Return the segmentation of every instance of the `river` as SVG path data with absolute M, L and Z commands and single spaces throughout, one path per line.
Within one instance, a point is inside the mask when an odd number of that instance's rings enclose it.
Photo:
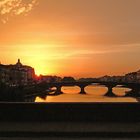
M 86 94 L 79 94 L 80 90 L 80 88 L 76 86 L 70 87 L 62 87 L 63 94 L 56 96 L 46 96 L 46 98 L 42 99 L 44 98 L 36 97 L 35 103 L 36 102 L 136 102 L 138 101 L 134 98 L 130 97 L 122 97 L 124 96 L 126 91 L 130 91 L 130 89 L 126 88 L 117 87 L 113 88 L 113 92 L 119 97 L 107 97 L 103 95 L 107 92 L 107 88 L 102 86 L 95 85 L 91 85 L 87 87 L 86 86 L 85 91 L 88 93 Z

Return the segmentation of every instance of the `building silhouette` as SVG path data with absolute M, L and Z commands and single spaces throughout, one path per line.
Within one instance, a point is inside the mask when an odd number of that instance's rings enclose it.
M 31 66 L 23 65 L 20 61 L 20 59 L 18 59 L 17 63 L 13 65 L 6 65 L 0 64 L 0 82 L 2 83 L 6 83 L 4 84 L 12 86 L 25 85 L 30 84 L 34 82 L 35 80 L 35 73 L 34 68 L 30 67 Z

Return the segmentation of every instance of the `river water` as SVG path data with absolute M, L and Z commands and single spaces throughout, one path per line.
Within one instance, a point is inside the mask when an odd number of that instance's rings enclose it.
M 113 88 L 113 93 L 114 93 L 119 97 L 107 97 L 103 95 L 107 92 L 107 88 L 102 86 L 95 85 L 91 85 L 87 87 L 86 86 L 85 91 L 88 93 L 84 95 L 83 94 L 79 94 L 80 90 L 80 88 L 76 86 L 70 87 L 62 87 L 63 94 L 56 96 L 46 96 L 46 98 L 44 98 L 36 97 L 35 103 L 36 102 L 137 102 L 137 99 L 130 97 L 122 97 L 124 96 L 126 91 L 130 91 L 130 89 L 126 88 L 117 87 Z

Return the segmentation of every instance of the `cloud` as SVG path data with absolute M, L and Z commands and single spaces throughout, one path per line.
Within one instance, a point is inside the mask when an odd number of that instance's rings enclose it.
M 28 0 L 28 2 L 26 2 L 23 0 L 1 0 L 0 3 L 0 12 L 1 20 L 4 24 L 5 23 L 9 20 L 9 17 L 13 16 L 17 16 L 22 14 L 25 15 L 32 10 L 35 5 L 36 5 L 37 1 L 38 0 Z
M 58 52 L 56 53 L 52 53 L 54 54 L 50 56 L 50 58 L 55 59 L 66 59 L 71 58 L 69 59 L 76 58 L 85 58 L 92 57 L 94 55 L 106 55 L 119 53 L 119 54 L 123 53 L 127 54 L 125 53 L 133 53 L 140 52 L 140 44 L 138 43 L 133 43 L 135 44 L 131 43 L 133 44 L 126 44 L 114 45 L 110 45 L 110 47 L 108 50 L 108 46 L 96 45 L 99 47 L 97 48 L 101 48 L 105 47 L 107 49 L 101 50 L 103 49 L 95 49 L 91 48 L 90 50 L 90 48 L 86 49 L 82 49 L 66 50 L 61 52 L 60 50 L 58 54 Z

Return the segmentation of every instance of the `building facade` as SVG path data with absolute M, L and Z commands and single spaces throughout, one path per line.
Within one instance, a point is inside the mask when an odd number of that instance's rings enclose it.
M 33 83 L 35 80 L 35 73 L 34 68 L 30 67 L 31 66 L 22 65 L 22 62 L 21 64 L 20 59 L 18 59 L 18 62 L 14 65 L 4 65 L 0 64 L 0 82 L 4 83 L 8 85 L 15 86 L 21 85 L 25 85 Z

